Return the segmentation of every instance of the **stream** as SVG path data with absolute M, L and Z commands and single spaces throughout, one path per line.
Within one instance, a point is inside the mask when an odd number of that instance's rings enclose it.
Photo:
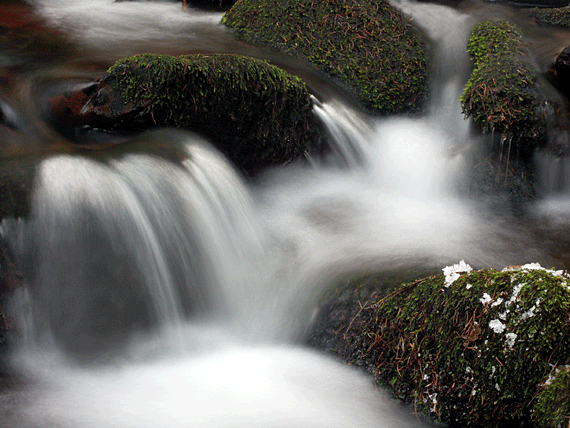
M 504 16 L 521 24 L 530 43 L 534 43 L 536 67 L 542 67 L 570 42 L 570 32 L 535 28 L 518 10 L 502 5 L 466 1 L 456 8 L 406 0 L 394 1 L 432 40 L 434 47 L 430 107 L 422 117 L 375 118 L 360 111 L 343 89 L 303 62 L 242 42 L 220 24 L 222 13 L 201 11 L 168 2 L 114 2 L 110 0 L 32 0 L 30 4 L 62 44 L 29 44 L 15 52 L 0 53 L 0 64 L 21 70 L 0 93 L 25 120 L 22 132 L 4 131 L 1 152 L 5 159 L 31 153 L 41 159 L 35 180 L 29 219 L 3 219 L 0 230 L 25 274 L 27 288 L 18 291 L 10 304 L 22 331 L 10 362 L 20 381 L 0 393 L 0 428 L 307 427 L 423 427 L 433 425 L 380 389 L 365 374 L 303 345 L 322 299 L 339 278 L 358 273 L 439 269 L 463 259 L 475 268 L 496 268 L 533 262 L 558 269 L 570 268 L 570 165 L 565 161 L 537 153 L 538 199 L 513 210 L 501 196 L 482 197 L 464 190 L 473 168 L 473 155 L 491 146 L 491 136 L 480 136 L 462 116 L 459 98 L 471 70 L 466 48 L 469 31 L 481 19 Z M 315 111 L 333 138 L 335 149 L 330 156 L 270 170 L 255 180 L 247 180 L 203 137 L 180 130 L 159 130 L 132 138 L 109 150 L 81 151 L 42 120 L 42 102 L 53 93 L 99 78 L 115 60 L 137 53 L 187 54 L 201 52 L 237 53 L 267 59 L 304 79 L 318 101 Z

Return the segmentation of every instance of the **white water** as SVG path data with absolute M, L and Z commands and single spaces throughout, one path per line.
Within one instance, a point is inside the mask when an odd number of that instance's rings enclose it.
M 373 120 L 349 109 L 340 99 L 321 106 L 319 113 L 338 140 L 338 153 L 343 162 L 293 166 L 270 172 L 256 184 L 246 184 L 215 151 L 193 134 L 161 132 L 147 136 L 144 142 L 173 146 L 180 164 L 143 154 L 138 145 L 128 154 L 114 155 L 103 160 L 67 155 L 54 156 L 42 163 L 33 201 L 32 219 L 27 222 L 4 222 L 2 230 L 26 263 L 35 316 L 21 322 L 28 326 L 14 365 L 30 380 L 20 397 L 0 401 L 0 426 L 8 428 L 87 427 L 393 427 L 426 425 L 395 401 L 382 397 L 371 381 L 350 368 L 298 345 L 315 314 L 317 303 L 331 281 L 344 274 L 435 263 L 443 265 L 463 259 L 476 266 L 497 266 L 533 261 L 510 258 L 527 256 L 516 247 L 510 252 L 497 233 L 504 225 L 482 221 L 477 208 L 458 192 L 457 184 L 466 178 L 467 152 L 471 141 L 457 101 L 465 65 L 441 74 L 430 113 L 426 118 Z M 229 37 L 217 26 L 218 14 L 182 14 L 179 5 L 106 1 L 41 0 L 39 11 L 53 24 L 64 28 L 78 45 L 94 51 L 94 57 L 135 52 L 150 44 L 157 50 L 179 49 L 183 44 L 226 50 Z M 401 3 L 447 52 L 456 52 L 465 42 L 471 21 L 464 15 L 443 6 Z M 21 296 L 18 305 L 29 303 L 30 296 Z M 113 49 L 118 39 L 125 44 Z

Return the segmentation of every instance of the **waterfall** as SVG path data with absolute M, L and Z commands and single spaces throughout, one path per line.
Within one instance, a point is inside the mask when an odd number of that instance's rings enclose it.
M 178 131 L 156 131 L 102 156 L 53 155 L 40 164 L 30 220 L 3 220 L 2 234 L 23 264 L 29 292 L 16 301 L 22 314 L 24 305 L 32 306 L 29 337 L 23 341 L 14 364 L 36 384 L 32 395 L 7 408 L 0 399 L 0 411 L 8 416 L 0 422 L 1 427 L 159 427 L 231 427 L 397 427 L 405 420 L 408 426 L 422 426 L 422 422 L 402 412 L 397 404 L 374 388 L 371 381 L 352 369 L 294 344 L 294 330 L 306 327 L 310 303 L 302 300 L 319 295 L 315 290 L 299 295 L 300 290 L 321 285 L 314 275 L 293 274 L 281 242 L 267 247 L 268 237 L 255 219 L 253 200 L 241 179 L 221 155 L 197 136 Z M 169 154 L 163 157 L 152 154 L 156 144 Z M 286 260 L 269 262 L 268 255 L 283 256 Z
M 41 162 L 31 209 L 33 216 L 22 225 L 5 220 L 3 224 L 4 235 L 13 245 L 21 259 L 37 311 L 60 343 L 70 350 L 92 355 L 109 347 L 124 334 L 140 328 L 175 326 L 188 317 L 231 317 L 237 301 L 249 292 L 251 261 L 263 261 L 260 232 L 253 219 L 251 202 L 244 184 L 225 159 L 199 137 L 168 131 L 158 131 L 132 144 L 147 149 L 155 141 L 179 145 L 179 163 L 143 153 L 129 153 L 96 160 L 79 156 L 58 155 Z M 10 236 L 9 230 L 16 230 L 16 236 Z
M 39 164 L 28 220 L 5 219 L 0 228 L 25 273 L 27 290 L 14 298 L 24 335 L 12 363 L 25 380 L 23 387 L 0 395 L 0 428 L 229 427 L 421 427 L 427 424 L 377 389 L 373 380 L 300 344 L 332 282 L 348 274 L 454 262 L 464 258 L 474 265 L 501 267 L 513 263 L 512 254 L 527 256 L 527 240 L 513 238 L 501 223 L 482 218 L 469 200 L 461 195 L 456 184 L 464 180 L 469 145 L 468 124 L 461 115 L 458 98 L 468 64 L 464 50 L 470 18 L 448 7 L 401 1 L 396 5 L 414 17 L 434 41 L 437 70 L 426 117 L 373 118 L 361 113 L 332 96 L 314 107 L 334 143 L 331 155 L 323 162 L 290 165 L 267 172 L 256 180 L 247 183 L 210 144 L 192 133 L 169 130 L 148 133 L 102 152 L 52 154 Z M 85 62 L 108 60 L 148 48 L 151 52 L 223 51 L 245 49 L 216 24 L 217 14 L 182 13 L 180 4 L 114 2 L 110 0 L 37 0 L 38 11 L 52 24 L 64 29 L 76 45 L 87 51 Z M 524 249 L 510 248 L 513 240 Z

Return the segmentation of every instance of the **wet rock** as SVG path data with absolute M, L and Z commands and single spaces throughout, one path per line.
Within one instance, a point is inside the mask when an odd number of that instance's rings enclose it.
M 557 57 L 555 63 L 555 73 L 557 81 L 566 95 L 566 96 L 570 96 L 570 47 L 566 47 Z
M 570 418 L 570 366 L 561 366 L 553 367 L 548 376 L 541 385 L 535 406 L 534 405 L 535 418 L 541 427 L 550 428 L 566 427 Z
M 8 159 L 0 159 L 0 220 L 9 217 L 27 217 L 30 209 L 30 201 L 38 160 L 35 156 L 22 156 Z
M 120 60 L 98 81 L 49 100 L 49 119 L 63 132 L 72 135 L 70 131 L 86 127 L 114 131 L 134 132 L 156 127 L 174 127 L 190 129 L 207 137 L 243 171 L 253 173 L 264 167 L 283 164 L 302 157 L 320 145 L 321 126 L 313 114 L 311 97 L 304 83 L 298 78 L 264 61 L 236 55 L 196 55 L 177 57 L 145 54 Z
M 536 8 L 529 9 L 528 13 L 532 17 L 540 24 L 553 26 L 566 27 L 570 27 L 570 7 L 565 1 L 564 7 Z
M 50 99 L 49 104 L 49 114 L 55 125 L 63 134 L 72 139 L 80 138 L 78 133 L 84 127 L 107 129 L 107 130 L 136 128 L 131 123 L 142 109 L 148 106 L 149 101 L 141 101 L 137 103 L 126 98 L 121 92 L 114 89 L 112 84 L 117 81 L 113 75 L 108 75 L 103 78 L 89 84 L 77 86 L 68 92 Z
M 17 288 L 22 287 L 22 277 L 4 240 L 0 234 L 0 392 L 2 389 L 2 384 L 9 374 L 5 358 L 9 351 L 9 336 L 16 329 L 15 321 L 7 309 L 8 305 L 9 299 Z
M 545 146 L 549 139 L 549 132 L 558 128 L 563 129 L 567 121 L 567 115 L 561 97 L 551 86 L 523 57 L 525 47 L 520 30 L 513 24 L 507 21 L 487 21 L 480 23 L 474 27 L 469 39 L 468 48 L 474 62 L 474 69 L 461 98 L 462 108 L 466 117 L 471 117 L 477 126 L 484 132 L 495 133 L 515 142 L 519 149 L 518 153 L 524 159 L 528 159 L 537 147 Z
M 172 3 L 174 2 L 183 3 L 184 6 L 189 6 L 209 9 L 226 8 L 231 7 L 237 0 L 164 0 L 162 1 Z M 115 0 L 115 2 L 136 1 L 142 2 L 147 1 L 158 1 L 156 0 Z
M 185 0 L 187 5 L 195 7 L 210 8 L 227 8 L 232 6 L 237 0 Z
M 336 337 L 335 349 L 346 361 L 370 371 L 381 383 L 393 389 L 395 395 L 415 404 L 415 408 L 434 418 L 456 426 L 486 427 L 525 426 L 536 421 L 535 403 L 544 386 L 560 367 L 567 367 L 570 348 L 570 331 L 568 324 L 570 290 L 567 284 L 570 278 L 566 272 L 543 269 L 537 264 L 508 267 L 501 271 L 489 270 L 476 271 L 463 262 L 445 268 L 441 273 L 403 284 L 388 294 L 361 300 L 358 310 L 346 317 L 328 333 Z M 543 407 L 551 422 L 557 407 Z M 371 277 L 365 277 L 362 282 L 368 283 Z
M 509 0 L 506 3 L 513 6 L 522 7 L 555 8 L 564 7 L 568 5 L 568 0 Z
M 319 69 L 348 88 L 368 111 L 377 114 L 416 112 L 423 108 L 427 90 L 427 44 L 423 34 L 411 24 L 411 20 L 386 1 L 346 1 L 334 0 L 324 1 L 302 0 L 254 0 L 237 2 L 224 16 L 222 22 L 250 43 L 264 45 L 307 60 Z

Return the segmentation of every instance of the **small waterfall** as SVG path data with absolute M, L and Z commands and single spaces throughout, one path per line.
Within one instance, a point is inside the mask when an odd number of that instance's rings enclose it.
M 127 153 L 101 160 L 69 155 L 54 156 L 41 163 L 32 205 L 32 218 L 24 224 L 17 224 L 17 236 L 10 236 L 15 227 L 8 220 L 3 223 L 4 235 L 19 252 L 37 311 L 58 343 L 71 351 L 89 355 L 107 350 L 134 330 L 175 326 L 187 318 L 201 316 L 231 318 L 252 281 L 249 272 L 256 269 L 248 265 L 263 260 L 260 233 L 253 220 L 251 202 L 242 181 L 220 154 L 198 138 L 169 131 L 155 133 L 134 144 L 141 146 L 151 145 L 153 141 L 169 141 L 179 145 L 177 163 L 144 153 Z
M 535 155 L 535 161 L 539 175 L 538 180 L 538 189 L 542 195 L 563 195 L 567 196 L 570 192 L 570 158 L 566 157 L 559 157 L 539 150 Z
M 40 163 L 29 220 L 4 220 L 1 230 L 24 269 L 29 292 L 16 301 L 20 313 L 31 307 L 32 322 L 13 363 L 29 380 L 20 396 L 16 391 L 0 398 L 0 428 L 28 428 L 223 427 L 395 428 L 427 426 L 403 407 L 379 393 L 372 380 L 335 361 L 298 346 L 328 285 L 343 275 L 383 269 L 392 271 L 426 262 L 442 264 L 464 258 L 474 265 L 493 266 L 512 264 L 512 239 L 507 240 L 491 226 L 487 230 L 471 206 L 458 196 L 455 187 L 465 170 L 462 149 L 470 142 L 458 99 L 467 62 L 464 45 L 470 21 L 466 16 L 448 7 L 403 1 L 396 4 L 418 21 L 435 40 L 438 67 L 428 117 L 380 119 L 359 114 L 339 100 L 316 105 L 315 109 L 336 144 L 326 162 L 280 168 L 246 184 L 218 152 L 195 135 L 170 130 L 149 133 L 103 154 L 52 156 Z M 65 29 L 78 46 L 96 52 L 88 60 L 109 59 L 133 52 L 225 51 L 238 45 L 206 15 L 181 12 L 181 4 L 114 2 L 110 0 L 35 0 L 38 8 L 48 21 Z M 98 19 L 93 20 L 92 9 L 98 8 Z
M 2 232 L 25 265 L 31 299 L 24 303 L 31 304 L 35 334 L 17 355 L 16 364 L 34 382 L 31 393 L 12 402 L 0 400 L 0 428 L 17 427 L 37 428 L 86 426 L 96 428 L 157 427 L 253 427 L 370 428 L 421 427 L 425 424 L 376 389 L 371 379 L 322 355 L 295 346 L 290 339 L 292 330 L 307 327 L 306 317 L 323 282 L 316 280 L 310 260 L 303 260 L 297 273 L 279 242 L 266 247 L 266 237 L 255 220 L 251 197 L 240 178 L 217 152 L 195 136 L 173 131 L 158 131 L 99 159 L 66 155 L 53 156 L 41 163 L 29 221 L 3 221 Z M 168 156 L 153 155 L 155 144 Z
M 341 162 L 347 167 L 352 169 L 362 167 L 366 162 L 369 156 L 369 147 L 368 142 L 370 138 L 372 129 L 363 114 L 356 111 L 345 104 L 339 101 L 334 100 L 322 103 L 313 97 L 314 112 L 324 125 L 329 134 L 334 162 Z

